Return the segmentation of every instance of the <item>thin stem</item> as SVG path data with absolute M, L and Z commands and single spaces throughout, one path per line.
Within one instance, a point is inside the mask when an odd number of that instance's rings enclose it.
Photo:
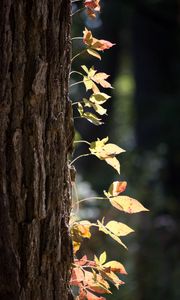
M 79 203 L 78 198 L 79 200 L 78 195 L 78 193 L 76 185 L 76 183 L 74 183 L 73 187 L 74 185 L 74 189 L 75 195 L 77 201 L 76 201 L 74 206 L 73 204 L 73 208 L 76 207 L 76 210 L 75 215 L 77 215 L 79 208 Z
M 84 7 L 82 8 L 81 8 L 77 10 L 73 13 L 71 15 L 72 17 L 78 13 L 84 10 L 86 8 Z
M 74 37 L 70 40 L 83 40 L 83 37 Z
M 103 197 L 94 197 L 96 196 L 93 197 L 85 198 L 81 200 L 78 201 L 78 204 L 84 202 L 85 201 L 98 199 L 96 200 L 107 200 L 107 198 Z
M 83 54 L 88 50 L 86 49 L 83 50 L 75 55 L 76 56 L 72 57 L 71 62 L 72 62 L 78 57 Z
M 83 76 L 84 76 L 81 72 L 77 71 L 73 70 L 75 71 L 71 71 L 70 74 L 70 75 L 73 74 L 77 74 Z
M 70 87 L 83 83 L 83 81 L 80 81 L 76 82 L 70 85 Z
M 79 116 L 81 117 L 74 117 L 74 121 L 76 119 L 81 119 L 85 117 L 83 117 Z
M 75 0 L 71 1 L 71 3 L 74 3 L 82 1 L 83 0 Z
M 80 155 L 73 160 L 71 161 L 70 165 L 71 165 L 80 158 L 83 157 L 89 156 L 93 154 L 90 153 L 86 153 L 88 154 L 84 154 Z
M 74 141 L 74 143 L 85 143 L 89 145 L 91 144 L 87 141 L 85 140 L 77 140 L 79 141 Z M 77 103 L 78 103 L 78 102 L 77 101 Z
M 76 102 L 74 102 L 73 101 L 72 106 L 77 105 L 78 105 L 78 103 L 82 102 L 80 101 Z

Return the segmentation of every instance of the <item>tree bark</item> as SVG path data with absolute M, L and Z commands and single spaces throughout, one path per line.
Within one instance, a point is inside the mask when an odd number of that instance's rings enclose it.
M 70 36 L 71 18 L 71 5 L 70 0 L 2 0 L 0 12 L 0 300 L 30 300 L 70 299 L 68 285 L 70 265 L 72 256 L 71 241 L 68 230 L 69 215 L 71 203 L 70 180 L 67 157 L 71 144 L 73 129 L 70 103 L 68 99 L 68 86 L 71 50 Z

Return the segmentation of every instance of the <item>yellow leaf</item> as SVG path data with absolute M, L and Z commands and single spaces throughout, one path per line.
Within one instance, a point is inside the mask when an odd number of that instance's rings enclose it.
M 125 236 L 133 232 L 134 232 L 134 230 L 125 224 L 124 224 L 120 222 L 115 221 L 111 221 L 107 223 L 105 227 L 109 230 L 114 234 L 118 236 Z
M 95 57 L 101 60 L 101 58 L 100 54 L 96 51 L 92 49 L 87 49 L 87 51 L 90 55 Z
M 103 273 L 103 277 L 104 277 L 113 283 L 116 287 L 118 289 L 120 285 L 124 284 L 124 282 L 120 280 L 118 276 L 113 272 L 111 271 L 107 272 L 105 271 L 101 271 L 102 275 Z
M 143 211 L 148 211 L 140 202 L 134 199 L 127 196 L 119 196 L 110 198 L 109 199 L 112 205 L 118 209 L 127 213 L 137 213 Z
M 102 115 L 106 114 L 107 110 L 108 109 L 105 109 L 100 105 L 96 103 L 94 105 L 92 102 L 92 106 L 97 113 L 101 115 Z
M 84 76 L 83 79 L 84 84 L 86 88 L 86 91 L 90 90 L 91 88 L 92 90 L 93 85 L 94 85 L 92 80 L 90 79 L 86 76 Z
M 78 241 L 80 240 L 81 242 L 81 237 L 84 238 L 90 238 L 91 236 L 90 230 L 91 224 L 90 222 L 86 221 L 81 221 L 79 222 L 75 222 L 72 227 L 71 229 L 72 237 L 73 240 Z
M 111 98 L 110 96 L 104 93 L 99 93 L 95 94 L 92 94 L 90 98 L 89 99 L 90 101 L 94 103 L 99 102 L 97 103 L 102 104 L 104 103 L 110 98 Z
M 73 253 L 76 254 L 76 252 L 80 249 L 81 243 L 76 241 L 73 241 Z
M 97 126 L 101 125 L 102 124 L 104 123 L 100 121 L 102 120 L 98 118 L 95 114 L 88 112 L 84 112 L 82 116 L 82 117 L 86 119 L 90 122 Z
M 125 150 L 114 144 L 110 143 L 108 144 L 106 144 L 103 148 L 104 153 L 105 151 L 105 155 L 110 156 L 114 156 L 119 154 L 125 152 Z
M 112 88 L 111 84 L 107 81 L 104 79 L 106 79 L 110 76 L 105 73 L 100 73 L 102 72 L 95 74 L 92 79 L 94 80 L 92 81 L 94 81 L 102 86 L 102 87 L 107 88 Z
M 88 75 L 89 70 L 88 69 L 85 65 L 82 65 L 81 67 Z
M 103 225 L 105 224 L 101 223 L 98 219 L 97 222 L 97 223 L 99 227 L 99 231 L 101 231 L 108 235 L 120 244 L 125 248 L 127 249 L 127 246 L 123 243 L 119 237 L 114 234 Z
M 114 261 L 110 261 L 106 263 L 102 266 L 105 268 L 110 268 L 111 270 L 111 271 L 120 273 L 121 274 L 127 275 L 127 273 L 124 266 L 120 262 Z
M 106 158 L 105 160 L 107 164 L 111 165 L 118 173 L 119 175 L 120 173 L 120 164 L 118 160 L 114 157 L 111 158 L 110 156 L 110 158 Z
M 107 256 L 105 250 L 100 256 L 99 258 L 100 264 L 104 264 L 106 262 Z

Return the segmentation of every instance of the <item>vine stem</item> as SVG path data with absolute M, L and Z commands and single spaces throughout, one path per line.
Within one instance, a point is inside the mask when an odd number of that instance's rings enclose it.
M 73 74 L 77 74 L 83 76 L 84 76 L 81 72 L 77 71 L 73 70 L 75 71 L 71 71 L 70 74 L 70 75 Z
M 75 0 L 71 1 L 71 3 L 74 3 L 82 1 L 83 0 Z
M 78 201 L 78 204 L 84 202 L 85 201 L 98 199 L 96 200 L 107 200 L 107 198 L 103 197 L 94 197 L 96 196 L 93 197 L 85 198 L 81 200 Z
M 77 104 L 81 102 L 82 101 L 78 102 L 74 102 L 73 101 L 72 106 L 77 105 L 79 105 Z
M 73 13 L 71 15 L 72 17 L 78 13 L 84 10 L 86 8 L 84 7 L 82 8 L 81 8 L 77 10 Z
M 83 40 L 83 37 L 74 37 L 70 40 Z
M 85 143 L 89 145 L 91 144 L 87 141 L 85 140 L 77 140 L 79 141 L 74 141 L 74 143 Z M 78 102 L 77 101 L 77 103 L 78 103 Z
M 78 81 L 78 82 L 71 84 L 70 87 L 83 83 L 83 81 Z
M 80 158 L 83 157 L 89 156 L 93 154 L 89 153 L 86 153 L 88 154 L 84 154 L 80 155 L 70 162 L 70 166 L 76 161 Z
M 75 55 L 76 56 L 72 57 L 71 62 L 72 62 L 78 57 L 83 54 L 88 50 L 86 49 L 83 50 Z

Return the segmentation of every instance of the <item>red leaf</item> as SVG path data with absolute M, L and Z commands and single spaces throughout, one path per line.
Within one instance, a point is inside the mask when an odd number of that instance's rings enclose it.
M 100 1 L 101 0 L 85 0 L 84 4 L 85 6 L 86 7 L 92 9 L 94 9 L 96 11 L 100 11 L 100 3 L 99 5 Z
M 87 300 L 107 300 L 103 297 L 99 297 L 95 295 L 88 291 L 87 290 L 86 298 L 87 296 Z
M 80 283 L 84 281 L 84 273 L 81 269 L 77 267 L 78 268 L 73 268 L 72 271 L 71 277 L 70 284 L 75 286 L 79 286 L 82 284 Z

